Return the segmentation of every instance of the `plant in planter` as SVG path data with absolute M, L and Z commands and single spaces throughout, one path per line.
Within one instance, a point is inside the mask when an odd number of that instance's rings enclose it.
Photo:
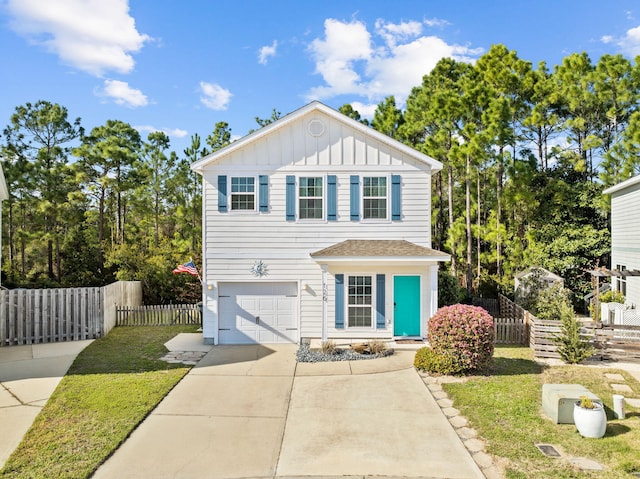
M 583 437 L 592 438 L 600 438 L 604 436 L 607 424 L 606 414 L 603 405 L 594 401 L 583 395 L 580 400 L 575 403 L 573 415 L 575 424 L 579 432 Z

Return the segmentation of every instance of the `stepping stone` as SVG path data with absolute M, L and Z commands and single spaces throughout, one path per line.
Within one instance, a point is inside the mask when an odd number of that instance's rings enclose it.
M 635 408 L 640 408 L 640 399 L 636 398 L 626 398 L 625 396 L 625 403 Z
M 451 408 L 453 405 L 454 404 L 452 400 L 447 398 L 442 398 L 437 400 L 438 405 L 442 408 Z
M 613 373 L 606 373 L 605 376 L 608 379 L 612 381 L 625 381 L 625 379 L 621 374 Z
M 548 457 L 552 457 L 556 458 L 561 457 L 561 455 L 554 445 L 546 444 L 535 444 L 535 445 L 544 455 Z
M 575 466 L 582 470 L 592 470 L 599 471 L 604 469 L 602 465 L 601 465 L 595 461 L 586 458 L 582 458 L 578 457 L 579 458 L 570 458 L 569 461 Z
M 610 385 L 614 391 L 619 392 L 629 393 L 633 393 L 633 390 L 629 386 L 625 384 L 621 384 L 611 383 Z

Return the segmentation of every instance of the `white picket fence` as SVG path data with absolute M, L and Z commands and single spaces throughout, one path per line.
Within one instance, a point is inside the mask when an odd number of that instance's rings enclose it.
M 137 292 L 140 288 L 139 282 L 119 282 L 103 287 L 38 289 L 0 290 L 0 346 L 22 345 L 91 339 L 103 336 L 115 325 L 115 305 L 126 304 L 140 304 L 141 298 Z

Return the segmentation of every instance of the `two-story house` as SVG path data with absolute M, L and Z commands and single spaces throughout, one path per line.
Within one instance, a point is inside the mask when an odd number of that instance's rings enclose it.
M 437 311 L 437 274 L 439 262 L 450 260 L 447 254 L 431 249 L 431 176 L 443 167 L 439 162 L 316 101 L 193 163 L 192 168 L 203 176 L 203 336 L 208 344 L 299 342 L 303 337 L 343 340 L 426 336 L 428 319 Z
M 625 322 L 639 324 L 637 311 L 640 307 L 640 217 L 637 212 L 640 207 L 640 174 L 604 190 L 604 194 L 611 195 L 611 247 L 612 289 L 619 290 L 625 295 L 627 306 L 635 310 L 626 315 L 635 319 Z

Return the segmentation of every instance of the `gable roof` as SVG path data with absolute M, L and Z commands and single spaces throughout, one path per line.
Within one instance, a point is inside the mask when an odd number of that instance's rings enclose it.
M 638 176 L 633 177 L 615 185 L 608 188 L 603 191 L 603 194 L 611 194 L 622 190 L 626 188 L 634 185 L 640 183 L 640 175 L 636 175 Z
M 312 102 L 264 127 L 192 163 L 191 170 L 201 173 L 206 166 L 231 153 L 252 143 L 289 124 L 309 113 L 315 111 L 321 112 L 336 120 L 345 124 L 365 135 L 372 137 L 376 140 L 414 159 L 429 165 L 433 172 L 440 171 L 443 167 L 442 163 L 372 128 L 361 123 L 317 101 Z
M 389 259 L 393 258 L 396 261 L 401 260 L 412 262 L 421 260 L 438 261 L 449 261 L 451 256 L 446 253 L 426 247 L 415 244 L 405 240 L 347 240 L 312 253 L 309 255 L 316 260 L 331 261 L 357 260 L 362 261 L 370 261 L 378 259 Z

